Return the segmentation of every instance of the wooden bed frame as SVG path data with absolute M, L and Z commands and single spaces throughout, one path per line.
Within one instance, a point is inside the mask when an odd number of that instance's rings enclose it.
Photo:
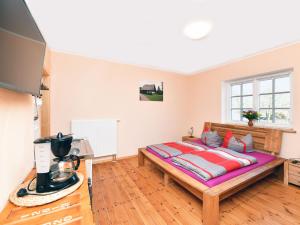
M 283 173 L 284 159 L 278 157 L 274 160 L 262 166 L 245 173 L 213 187 L 212 188 L 208 187 L 167 163 L 156 156 L 150 153 L 144 148 L 139 148 L 138 155 L 138 160 L 139 166 L 143 166 L 146 159 L 156 165 L 164 174 L 164 182 L 166 186 L 171 180 L 176 182 L 185 188 L 197 197 L 203 201 L 203 225 L 219 225 L 219 205 L 221 201 L 250 185 L 274 172 L 280 172 L 280 179 L 283 179 Z M 231 130 L 236 137 L 240 137 L 250 133 L 252 134 L 254 143 L 254 148 L 275 155 L 280 152 L 282 139 L 282 131 L 277 129 L 262 128 L 250 127 L 238 125 L 221 124 L 217 123 L 206 122 L 204 126 L 209 129 L 218 131 L 219 135 L 224 136 L 227 130 Z

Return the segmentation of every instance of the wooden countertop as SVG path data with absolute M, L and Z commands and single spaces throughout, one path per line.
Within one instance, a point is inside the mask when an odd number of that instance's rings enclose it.
M 78 171 L 85 175 L 83 184 L 76 191 L 65 197 L 61 199 L 51 203 L 42 206 L 32 207 L 21 207 L 17 206 L 10 202 L 8 202 L 6 206 L 0 214 L 0 224 L 7 225 L 13 224 L 20 225 L 31 224 L 29 225 L 40 224 L 48 224 L 46 225 L 59 224 L 64 223 L 77 225 L 78 224 L 94 224 L 93 219 L 93 215 L 90 200 L 88 188 L 88 182 L 86 174 L 85 162 L 82 160 Z M 26 181 L 33 178 L 35 175 L 35 170 L 34 168 L 25 180 Z

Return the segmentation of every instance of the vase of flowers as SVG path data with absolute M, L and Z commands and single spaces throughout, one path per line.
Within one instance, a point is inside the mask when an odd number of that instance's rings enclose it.
M 254 124 L 253 121 L 258 120 L 260 116 L 258 112 L 253 110 L 249 110 L 247 111 L 243 111 L 242 113 L 242 117 L 248 119 L 248 123 L 249 127 L 253 127 Z

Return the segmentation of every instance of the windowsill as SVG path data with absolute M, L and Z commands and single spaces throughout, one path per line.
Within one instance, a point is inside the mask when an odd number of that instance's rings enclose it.
M 260 128 L 268 128 L 280 130 L 285 133 L 295 133 L 298 132 L 289 126 L 272 125 L 270 124 L 256 124 L 253 126 Z M 241 125 L 247 126 L 247 123 L 246 122 L 242 123 L 244 122 L 238 122 L 228 121 L 230 122 L 225 122 L 226 124 Z

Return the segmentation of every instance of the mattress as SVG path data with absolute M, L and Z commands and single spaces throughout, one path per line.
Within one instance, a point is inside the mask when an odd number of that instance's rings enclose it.
M 238 169 L 227 173 L 221 176 L 211 179 L 208 181 L 206 181 L 202 179 L 193 173 L 181 167 L 174 164 L 170 158 L 165 159 L 158 154 L 154 151 L 150 149 L 147 149 L 147 151 L 169 164 L 188 175 L 196 180 L 209 187 L 213 187 L 224 182 L 257 168 L 266 164 L 276 159 L 276 157 L 272 155 L 255 151 L 254 152 L 244 153 L 244 154 L 255 157 L 257 159 L 257 163 L 253 164 L 249 166 Z M 199 139 L 198 143 L 202 143 Z

